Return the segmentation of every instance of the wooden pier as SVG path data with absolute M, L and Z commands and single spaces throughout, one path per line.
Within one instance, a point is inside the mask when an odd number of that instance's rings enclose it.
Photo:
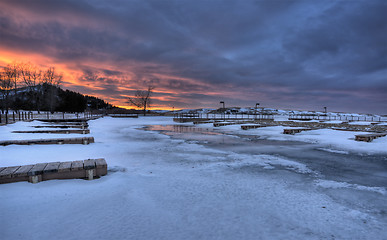
M 85 145 L 90 143 L 94 143 L 94 138 L 92 137 L 84 137 L 82 138 L 66 138 L 48 139 L 44 139 L 24 140 L 16 140 L 0 141 L 0 146 L 15 145 L 21 145 L 46 144 L 83 144 Z
M 289 134 L 294 135 L 295 133 L 299 133 L 303 131 L 309 131 L 314 129 L 308 128 L 298 128 L 296 129 L 285 129 L 283 130 L 283 134 Z
M 32 126 L 30 127 L 37 128 L 54 128 L 67 129 L 72 128 L 83 129 L 87 129 L 88 126 L 84 125 L 40 125 L 38 126 Z
M 241 128 L 243 130 L 254 129 L 263 127 L 267 127 L 265 125 L 261 125 L 253 124 L 251 125 L 242 125 Z
M 208 120 L 210 121 L 193 121 L 193 124 L 197 125 L 195 124 L 201 124 L 214 123 L 214 121 L 212 120 Z
M 239 124 L 235 122 L 214 122 L 213 125 L 215 127 L 225 126 Z
M 235 120 L 235 121 L 219 122 L 214 122 L 213 125 L 215 127 L 226 126 L 231 125 L 235 125 L 248 123 L 252 123 L 255 121 L 251 120 Z
M 81 178 L 91 180 L 97 177 L 103 176 L 107 174 L 107 164 L 104 158 L 98 159 L 90 159 L 82 161 L 59 162 L 41 163 L 30 165 L 17 166 L 7 167 L 0 167 L 0 184 L 4 183 L 8 183 L 24 181 L 28 181 L 32 183 L 37 183 L 41 181 L 56 179 L 70 179 Z
M 71 122 L 74 123 L 85 123 L 90 119 L 36 119 L 36 120 L 44 122 L 55 123 Z
M 115 118 L 138 118 L 138 114 L 108 114 L 108 116 Z
M 387 133 L 375 133 L 371 134 L 367 134 L 355 135 L 355 140 L 357 141 L 361 141 L 370 142 L 374 139 L 381 137 L 383 137 L 387 136 Z
M 81 129 L 78 130 L 70 129 L 66 130 L 46 130 L 28 131 L 12 131 L 12 133 L 41 133 L 58 134 L 89 134 L 90 132 L 90 130 L 88 129 Z

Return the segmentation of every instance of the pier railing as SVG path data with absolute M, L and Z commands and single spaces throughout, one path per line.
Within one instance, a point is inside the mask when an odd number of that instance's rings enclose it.
M 180 113 L 174 115 L 174 121 L 179 122 L 203 121 L 221 121 L 242 120 L 246 121 L 251 120 L 251 121 L 258 120 L 274 120 L 274 115 L 272 114 L 253 114 L 237 113 L 233 114 L 221 113 Z
M 340 115 L 318 114 L 291 114 L 287 116 L 283 116 L 271 114 L 263 114 L 233 113 L 229 114 L 225 113 L 180 113 L 174 115 L 174 121 L 179 122 L 189 122 L 212 121 L 243 121 L 270 120 L 274 120 L 276 117 L 281 119 L 285 117 L 289 120 L 293 120 L 308 121 L 312 120 L 331 121 L 335 121 L 351 122 L 355 121 L 374 122 L 387 122 L 387 117 L 360 115 Z
M 7 113 L 1 113 L 0 111 L 0 125 L 2 125 L 12 123 L 19 121 L 27 121 L 47 119 L 83 119 L 87 120 L 97 118 L 103 116 L 100 114 L 94 114 L 90 112 L 71 113 L 57 112 L 53 113 L 47 112 L 40 112 L 40 113 L 28 111 L 11 111 Z
M 289 115 L 289 120 L 299 120 L 303 121 L 314 120 L 335 121 L 335 120 L 340 121 L 355 121 L 374 122 L 378 122 L 387 121 L 387 118 L 383 118 L 379 116 L 363 116 L 343 115 L 344 116 L 336 115 L 323 115 L 309 114 L 311 115 L 305 114 L 293 114 Z

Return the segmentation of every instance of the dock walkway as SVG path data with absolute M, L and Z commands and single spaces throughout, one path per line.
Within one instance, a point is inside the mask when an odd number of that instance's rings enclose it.
M 43 144 L 83 144 L 85 145 L 90 143 L 94 143 L 94 138 L 92 137 L 83 137 L 81 138 L 65 138 L 47 139 L 43 139 L 23 140 L 14 140 L 0 141 L 0 146 L 15 145 L 24 145 Z
M 98 159 L 90 159 L 82 161 L 56 162 L 45 163 L 41 163 L 30 165 L 17 166 L 7 167 L 0 167 L 0 184 L 5 183 L 10 183 L 24 181 L 28 181 L 32 183 L 37 183 L 41 181 L 56 179 L 70 179 L 81 178 L 91 180 L 97 177 L 103 176 L 107 174 L 107 164 L 104 158 Z
M 371 134 L 367 134 L 355 135 L 355 140 L 357 141 L 361 141 L 370 142 L 374 139 L 381 137 L 383 137 L 387 136 L 387 133 L 375 133 Z
M 41 133 L 58 134 L 89 134 L 90 132 L 90 130 L 88 129 L 84 129 L 80 130 L 76 129 L 71 129 L 66 130 L 42 130 L 24 131 L 12 131 L 12 133 Z

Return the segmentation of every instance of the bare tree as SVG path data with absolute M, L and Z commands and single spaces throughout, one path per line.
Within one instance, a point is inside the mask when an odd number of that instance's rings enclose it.
M 55 103 L 55 93 L 63 78 L 63 76 L 61 73 L 57 73 L 54 67 L 49 67 L 43 74 L 43 83 L 47 84 L 47 85 L 49 88 L 49 92 L 50 96 L 49 98 L 50 112 L 53 113 L 56 101 Z
M 8 113 L 9 103 L 9 94 L 13 87 L 13 81 L 14 71 L 13 71 L 9 68 L 5 67 L 1 73 L 0 71 L 0 88 L 2 104 L 1 108 L 3 113 L 5 112 Z
M 20 66 L 21 64 L 16 62 L 12 62 L 14 63 L 9 64 L 5 67 L 7 73 L 9 77 L 10 75 L 10 80 L 12 81 L 13 85 L 13 87 L 15 95 L 15 97 L 17 93 L 17 89 L 20 81 Z
M 150 86 L 149 85 L 147 90 L 137 90 L 134 97 L 129 97 L 129 99 L 128 103 L 139 108 L 143 110 L 144 117 L 146 114 L 146 109 L 150 107 L 151 101 L 152 92 L 154 88 L 155 87 Z
M 40 70 L 35 66 L 29 63 L 25 63 L 20 65 L 19 71 L 22 79 L 27 87 L 33 99 L 33 104 L 35 105 L 35 109 L 39 112 L 40 112 L 40 108 L 39 93 L 40 93 L 39 89 L 41 89 L 41 85 L 43 81 L 42 75 L 42 71 Z

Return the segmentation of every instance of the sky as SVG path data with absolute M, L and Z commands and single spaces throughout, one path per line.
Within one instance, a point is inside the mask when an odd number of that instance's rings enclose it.
M 325 0 L 321 1 L 309 0 L 275 0 L 271 1 L 251 0 L 60 0 L 0 0 L 0 67 L 15 61 L 32 63 L 42 68 L 53 66 L 65 75 L 62 87 L 85 94 L 97 96 L 117 106 L 130 107 L 127 99 L 137 91 L 145 89 L 150 85 L 154 87 L 152 108 L 165 109 L 204 108 L 219 108 L 222 100 L 226 106 L 254 107 L 257 102 L 262 107 L 286 109 L 323 111 L 324 106 L 330 111 L 387 114 L 387 0 Z

